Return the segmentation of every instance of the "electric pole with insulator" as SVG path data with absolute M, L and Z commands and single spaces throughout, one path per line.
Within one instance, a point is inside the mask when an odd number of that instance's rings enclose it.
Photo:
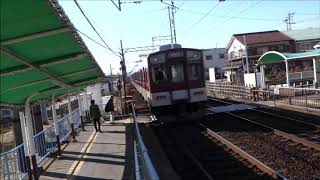
M 122 72 L 123 80 L 123 84 L 124 98 L 125 104 L 124 109 L 126 113 L 126 81 L 127 75 L 126 70 L 125 59 L 123 47 L 122 42 L 122 40 L 120 40 L 121 50 L 121 59 L 120 63 Z
M 287 30 L 289 31 L 292 30 L 291 25 L 296 23 L 294 22 L 293 21 L 293 16 L 295 13 L 294 12 L 292 13 L 289 12 L 288 14 L 288 18 L 287 16 L 286 19 L 283 21 L 285 22 L 287 26 Z

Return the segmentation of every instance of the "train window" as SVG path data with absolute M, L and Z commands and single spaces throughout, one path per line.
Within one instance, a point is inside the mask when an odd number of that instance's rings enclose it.
M 172 78 L 172 82 L 179 82 L 184 81 L 183 65 L 181 64 L 173 64 L 175 65 L 171 65 L 171 72 Z
M 202 75 L 201 70 L 201 64 L 199 63 L 195 64 L 188 64 L 188 68 L 189 80 L 201 80 L 202 78 L 201 73 Z
M 160 65 L 153 66 L 152 71 L 152 78 L 154 83 L 161 83 L 165 81 L 166 80 L 167 80 L 165 71 L 164 64 L 158 64 Z

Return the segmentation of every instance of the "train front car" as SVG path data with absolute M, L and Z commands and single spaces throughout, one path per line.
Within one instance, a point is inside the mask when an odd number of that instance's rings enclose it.
M 207 101 L 207 96 L 204 75 L 204 68 L 202 58 L 202 50 L 183 48 L 177 48 L 175 49 L 170 49 L 157 52 L 149 55 L 148 60 L 148 71 L 150 79 L 150 91 L 149 102 L 153 109 L 159 110 L 161 107 L 166 106 L 171 109 L 179 108 L 189 112 L 198 110 L 202 101 Z

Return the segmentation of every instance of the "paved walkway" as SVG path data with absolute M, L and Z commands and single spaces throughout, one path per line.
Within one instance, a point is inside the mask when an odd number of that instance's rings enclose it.
M 133 131 L 133 125 L 128 123 L 131 120 L 126 120 L 122 121 L 118 121 L 113 125 L 111 125 L 104 123 L 101 129 L 102 133 L 96 133 L 92 124 L 85 126 L 86 131 L 81 131 L 77 137 L 76 135 L 77 142 L 72 142 L 67 145 L 63 151 L 61 158 L 57 159 L 45 170 L 39 178 L 43 180 L 50 179 L 86 179 L 90 180 L 107 179 L 134 179 L 134 164 L 132 135 Z

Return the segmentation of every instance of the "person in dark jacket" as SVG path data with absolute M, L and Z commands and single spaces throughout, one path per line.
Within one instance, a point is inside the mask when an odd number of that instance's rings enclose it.
M 114 119 L 113 118 L 114 104 L 113 105 L 114 96 L 111 96 L 108 102 L 105 107 L 105 112 L 109 112 L 110 119 L 110 123 L 112 124 Z
M 91 100 L 90 111 L 90 115 L 93 120 L 94 125 L 96 132 L 102 132 L 101 129 L 101 125 L 100 121 L 101 113 L 99 109 L 98 105 L 96 105 L 94 100 Z M 98 122 L 98 126 L 97 128 L 97 124 Z

